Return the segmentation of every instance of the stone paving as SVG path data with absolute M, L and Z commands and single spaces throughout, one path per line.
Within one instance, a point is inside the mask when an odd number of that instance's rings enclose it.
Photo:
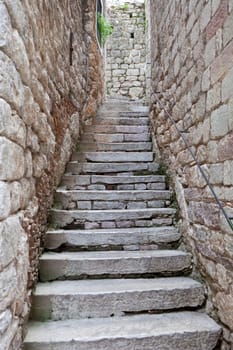
M 25 350 L 78 350 L 118 349 L 131 350 L 135 349 L 150 350 L 213 350 L 217 344 L 221 331 L 220 327 L 202 311 L 205 300 L 205 287 L 188 276 L 192 269 L 192 256 L 188 253 L 178 249 L 182 237 L 175 226 L 176 210 L 171 207 L 171 192 L 166 188 L 165 176 L 158 173 L 159 165 L 155 162 L 149 130 L 149 121 L 146 108 L 135 103 L 109 100 L 99 111 L 93 125 L 86 127 L 77 150 L 74 152 L 60 186 L 57 190 L 50 216 L 50 227 L 47 233 L 44 253 L 40 259 L 40 280 L 34 292 L 30 323 L 24 346 Z

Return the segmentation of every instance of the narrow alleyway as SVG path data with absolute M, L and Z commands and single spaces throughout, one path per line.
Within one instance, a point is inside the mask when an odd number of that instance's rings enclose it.
M 81 140 L 68 165 L 60 187 L 56 191 L 54 207 L 51 211 L 50 226 L 46 238 L 46 250 L 40 259 L 40 280 L 34 293 L 29 331 L 25 340 L 25 350 L 86 350 L 109 349 L 178 350 L 211 350 L 215 348 L 220 332 L 220 327 L 204 313 L 198 312 L 205 302 L 204 287 L 198 282 L 187 276 L 192 270 L 192 258 L 190 254 L 179 250 L 180 234 L 174 226 L 176 211 L 171 205 L 171 193 L 166 187 L 165 175 L 159 175 L 159 165 L 154 161 L 147 108 L 137 104 L 120 101 L 110 100 L 100 110 L 94 124 L 86 127 Z

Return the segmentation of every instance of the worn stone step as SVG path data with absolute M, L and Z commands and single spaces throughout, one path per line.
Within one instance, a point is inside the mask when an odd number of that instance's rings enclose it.
M 91 142 L 106 143 L 110 143 L 137 142 L 150 142 L 151 140 L 151 135 L 148 133 L 114 133 L 110 134 L 106 133 L 90 133 L 84 132 L 82 135 L 80 142 L 84 141 L 85 142 Z
M 127 116 L 138 116 L 136 117 L 148 116 L 149 112 L 149 110 L 148 106 L 145 106 L 140 103 L 140 101 L 134 101 L 126 100 L 125 98 L 123 99 L 108 98 L 107 102 L 106 100 L 103 105 L 99 107 L 97 114 L 98 116 L 102 116 L 103 115 L 107 117 L 111 117 L 112 115 Z
M 113 229 L 85 230 L 51 230 L 47 231 L 45 239 L 45 248 L 49 250 L 57 249 L 61 247 L 72 247 L 82 249 L 94 247 L 101 249 L 105 249 L 108 247 L 123 247 L 133 249 L 139 249 L 148 245 L 153 245 L 159 247 L 167 247 L 176 243 L 180 240 L 181 236 L 178 230 L 174 227 L 146 227 L 144 228 L 135 228 Z
M 124 112 L 119 112 L 119 117 L 122 117 L 127 118 L 125 117 L 132 118 L 141 118 L 146 117 L 144 118 L 149 118 L 149 112 L 148 107 L 142 107 L 141 108 L 140 112 L 139 110 L 137 111 L 128 111 L 130 112 L 122 111 Z M 144 110 L 142 110 L 142 108 L 144 108 Z
M 113 210 L 72 210 L 50 209 L 50 221 L 53 226 L 54 223 L 57 227 L 64 228 L 97 228 L 124 227 L 152 226 L 161 224 L 165 225 L 169 222 L 172 224 L 172 219 L 176 213 L 176 210 L 171 208 L 149 208 L 145 209 L 131 209 L 123 210 L 125 209 Z M 91 227 L 88 227 L 90 223 Z M 112 225 L 115 223 L 116 226 Z M 110 225 L 108 227 L 107 223 Z
M 146 190 L 148 191 L 140 190 L 99 190 L 88 190 L 90 191 L 82 190 L 65 190 L 58 188 L 55 194 L 54 202 L 55 207 L 61 209 L 107 209 L 124 209 L 143 208 L 163 207 L 169 202 L 171 195 L 171 191 Z
M 106 152 L 102 152 L 98 151 L 100 152 L 74 152 L 71 159 L 72 161 L 89 162 L 115 162 L 113 163 L 122 162 L 152 162 L 153 160 L 153 152 L 112 152 L 108 151 Z
M 182 251 L 172 250 L 152 250 L 148 251 L 112 251 L 90 252 L 64 252 L 58 253 L 48 252 L 43 254 L 40 258 L 40 281 L 50 281 L 58 279 L 79 279 L 85 277 L 107 276 L 106 275 L 114 277 L 131 275 L 160 274 L 178 274 L 190 268 L 191 264 L 191 255 Z
M 152 143 L 150 142 L 138 142 L 112 143 L 93 143 L 95 142 L 90 143 L 86 142 L 83 142 L 78 144 L 77 148 L 79 152 L 83 152 L 85 151 L 89 152 L 106 151 L 126 151 L 130 152 L 135 151 L 151 151 L 152 149 Z
M 140 349 L 149 350 L 213 350 L 215 347 L 221 334 L 221 328 L 211 319 L 206 314 L 195 312 L 173 312 L 173 313 L 154 315 L 141 315 L 120 317 L 89 319 L 77 320 L 53 321 L 41 323 L 39 322 L 30 322 L 29 329 L 24 344 L 24 350 L 105 350 L 117 350 L 121 349 L 128 350 Z
M 90 175 L 74 175 L 64 174 L 63 179 L 62 177 L 61 187 L 67 189 L 92 189 L 105 190 L 109 189 L 113 190 L 128 189 L 135 190 L 139 189 L 144 190 L 164 190 L 166 187 L 165 176 L 157 175 L 133 176 L 120 176 Z
M 118 125 L 127 126 L 125 125 L 134 126 L 144 126 L 149 124 L 149 118 L 148 116 L 144 117 L 126 116 L 120 117 L 122 116 L 114 117 L 105 117 L 97 116 L 93 121 L 93 125 Z
M 129 313 L 152 311 L 157 311 L 177 309 L 188 307 L 195 308 L 203 304 L 205 298 L 203 285 L 187 277 L 169 277 L 171 278 L 139 279 L 107 279 L 93 280 L 71 281 L 57 281 L 38 284 L 33 294 L 31 317 L 34 320 L 44 321 L 49 319 L 56 320 L 102 317 L 119 316 Z
M 82 162 L 72 161 L 67 164 L 67 172 L 73 174 L 87 174 L 91 173 L 98 174 L 116 173 L 129 172 L 139 172 L 148 171 L 155 172 L 159 169 L 159 165 L 156 163 L 150 162 L 152 163 L 140 162 L 136 163 L 132 162 L 114 163 L 115 162 L 103 163 L 94 163 Z
M 143 126 L 135 125 L 107 125 L 109 124 L 103 125 L 99 125 L 95 125 L 86 126 L 85 129 L 85 133 L 91 133 L 96 134 L 94 133 L 105 134 L 145 134 L 149 133 L 149 126 L 147 125 L 141 125 Z

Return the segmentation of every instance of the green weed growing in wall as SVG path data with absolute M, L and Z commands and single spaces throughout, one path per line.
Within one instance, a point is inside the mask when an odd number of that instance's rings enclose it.
M 129 4 L 128 3 L 124 3 L 126 4 L 122 5 L 122 10 L 124 11 L 128 11 L 129 7 Z
M 103 48 L 105 44 L 107 39 L 113 32 L 113 27 L 110 23 L 102 14 L 98 13 L 97 21 L 97 25 L 100 39 L 100 43 Z

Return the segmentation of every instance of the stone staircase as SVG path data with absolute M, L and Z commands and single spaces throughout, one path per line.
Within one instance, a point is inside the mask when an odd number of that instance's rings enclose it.
M 24 344 L 24 350 L 137 350 L 214 350 L 221 332 L 220 327 L 204 313 L 199 310 L 205 302 L 205 295 L 203 286 L 186 275 L 191 271 L 192 257 L 187 253 L 177 249 L 181 238 L 173 223 L 176 210 L 170 207 L 171 192 L 166 190 L 165 177 L 157 174 L 158 166 L 153 160 L 152 145 L 150 140 L 149 121 L 146 108 L 134 103 L 115 103 L 111 100 L 102 107 L 93 125 L 87 127 L 77 150 L 68 165 L 60 187 L 56 191 L 54 207 L 51 211 L 51 227 L 46 234 L 45 251 L 40 260 L 40 280 L 34 293 L 29 329 Z

